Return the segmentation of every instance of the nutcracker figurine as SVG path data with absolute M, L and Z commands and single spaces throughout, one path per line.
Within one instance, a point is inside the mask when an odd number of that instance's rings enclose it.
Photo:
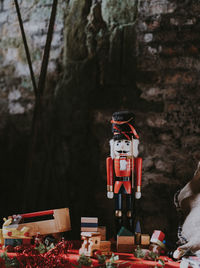
M 117 232 L 123 224 L 124 217 L 126 219 L 126 223 L 127 227 L 131 232 L 133 229 L 133 209 L 134 199 L 141 199 L 141 186 L 142 164 L 142 158 L 138 157 L 138 153 L 139 137 L 134 127 L 134 117 L 133 113 L 126 111 L 122 111 L 120 112 L 115 112 L 112 117 L 111 124 L 112 122 L 112 129 L 113 137 L 110 141 L 110 157 L 108 157 L 106 161 L 107 173 L 107 196 L 110 200 L 115 196 L 115 215 Z M 126 207 L 123 203 L 123 199 L 126 199 Z

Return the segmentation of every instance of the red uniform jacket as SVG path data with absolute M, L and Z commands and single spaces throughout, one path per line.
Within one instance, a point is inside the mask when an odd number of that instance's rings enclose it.
M 137 186 L 141 187 L 142 166 L 142 158 L 135 158 L 129 157 L 123 156 L 125 157 L 121 157 L 118 159 L 113 159 L 109 156 L 106 161 L 107 171 L 107 183 L 108 189 L 112 189 L 114 183 L 114 193 L 119 193 L 120 190 L 123 185 L 127 194 L 131 194 L 131 190 L 132 186 L 131 187 L 132 176 L 132 172 L 134 172 L 134 183 L 137 188 Z M 114 178 L 115 180 L 115 185 L 114 182 Z

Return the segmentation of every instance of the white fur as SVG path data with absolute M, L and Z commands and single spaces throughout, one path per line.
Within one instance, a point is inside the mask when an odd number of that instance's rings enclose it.
M 187 213 L 187 215 L 183 224 L 182 229 L 182 236 L 186 238 L 188 242 L 188 243 L 185 244 L 179 247 L 181 249 L 186 251 L 190 249 L 193 253 L 199 253 L 200 247 L 200 161 L 197 168 L 197 169 L 192 180 L 188 183 L 185 186 L 180 192 L 178 196 L 178 198 L 179 204 L 183 212 L 183 213 Z

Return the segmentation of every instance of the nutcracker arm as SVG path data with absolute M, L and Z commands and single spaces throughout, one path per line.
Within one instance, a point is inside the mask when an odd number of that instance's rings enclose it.
M 113 198 L 113 159 L 110 157 L 109 156 L 106 160 L 107 176 L 107 193 L 108 191 L 107 196 L 109 198 Z
M 136 199 L 140 199 L 141 197 L 141 189 L 142 173 L 142 158 L 138 157 L 140 158 L 136 158 L 135 160 L 136 176 L 136 188 L 135 197 Z

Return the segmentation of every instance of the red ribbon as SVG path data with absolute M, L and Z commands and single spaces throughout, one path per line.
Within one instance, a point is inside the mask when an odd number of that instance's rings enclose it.
M 139 139 L 139 136 L 136 131 L 134 127 L 129 123 L 132 118 L 127 121 L 119 121 L 111 120 L 111 123 L 120 125 L 124 124 L 128 124 L 129 128 L 130 126 L 131 132 L 126 132 L 122 131 L 116 126 L 112 127 L 115 129 L 119 131 L 119 133 L 120 133 L 124 135 L 129 141 L 130 139 L 130 137 L 125 133 L 133 133 L 136 138 Z M 115 134 L 114 132 L 115 135 L 118 134 L 118 133 Z

